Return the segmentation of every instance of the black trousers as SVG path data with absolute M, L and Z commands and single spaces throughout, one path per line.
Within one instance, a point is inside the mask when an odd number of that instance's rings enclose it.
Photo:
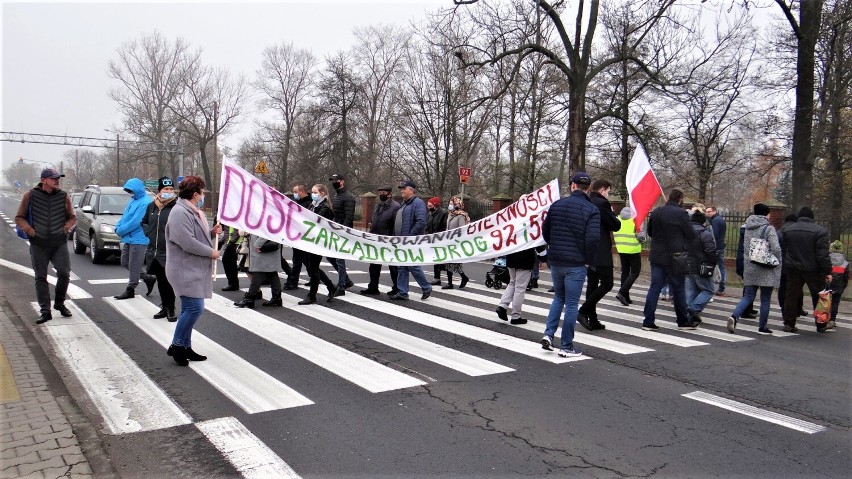
M 786 291 L 786 268 L 782 273 L 779 287 L 777 292 L 779 305 L 782 311 L 782 316 L 784 309 L 785 305 Z M 798 300 L 798 306 L 797 313 L 803 310 L 803 294 L 800 294 Z
M 305 253 L 302 251 L 294 248 L 292 251 L 292 260 L 293 264 L 291 270 L 287 274 L 287 279 L 286 283 L 293 286 L 297 286 L 302 267 L 305 261 Z
M 251 282 L 248 291 L 245 295 L 248 298 L 253 298 L 259 292 L 261 285 L 268 281 L 270 282 L 272 295 L 272 299 L 281 299 L 281 283 L 280 278 L 277 272 L 259 272 L 255 271 L 251 273 Z
M 156 276 L 158 289 L 161 299 L 162 307 L 169 309 L 174 309 L 176 296 L 172 286 L 168 280 L 164 266 L 155 258 L 150 261 L 147 271 L 148 274 L 152 274 Z
M 237 258 L 238 258 L 237 251 L 237 244 L 228 244 L 225 248 L 222 258 L 223 269 L 227 279 L 228 285 L 239 286 Z
M 606 294 L 612 290 L 614 284 L 613 273 L 614 268 L 611 266 L 598 266 L 593 270 L 589 268 L 587 274 L 587 285 L 585 301 L 579 309 L 580 313 L 584 314 L 590 318 L 597 318 L 596 305 Z
M 71 269 L 67 241 L 62 241 L 62 243 L 54 246 L 39 246 L 31 243 L 30 247 L 31 259 L 34 272 L 36 293 L 41 313 L 50 313 L 50 293 L 47 279 L 49 262 L 53 264 L 57 274 L 57 279 L 55 287 L 55 305 L 63 305 L 66 298 L 67 289 L 70 281 L 70 275 Z
M 790 269 L 786 269 L 786 285 L 784 309 L 782 314 L 785 326 L 795 326 L 799 311 L 801 310 L 799 300 L 802 296 L 802 289 L 804 285 L 808 286 L 812 297 L 816 295 L 823 289 L 826 284 L 825 278 L 821 276 L 818 272 L 803 272 Z
M 309 293 L 308 298 L 315 298 L 320 281 L 325 285 L 330 293 L 336 289 L 334 284 L 320 267 L 322 256 L 305 252 L 305 267 L 310 278 Z
M 378 289 L 380 275 L 383 265 L 379 264 L 369 264 L 369 279 L 368 289 L 374 290 Z M 388 266 L 393 285 L 392 292 L 398 292 L 397 283 L 398 267 L 394 266 Z
M 629 297 L 629 293 L 632 286 L 639 276 L 641 271 L 641 253 L 635 253 L 631 254 L 619 253 L 619 256 L 621 264 L 621 275 L 619 293 L 627 298 Z

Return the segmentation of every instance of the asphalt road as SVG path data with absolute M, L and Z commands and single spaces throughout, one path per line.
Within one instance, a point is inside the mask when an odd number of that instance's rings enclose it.
M 576 342 L 590 359 L 559 363 L 539 346 L 549 295 L 543 287 L 527 295 L 529 329 L 505 324 L 493 314 L 500 292 L 483 288 L 487 264 L 465 265 L 472 284 L 463 291 L 435 289 L 431 299 L 422 302 L 412 280 L 412 299 L 404 304 L 358 295 L 359 286 L 329 305 L 294 306 L 306 291 L 285 298 L 285 308 L 238 310 L 229 305 L 241 292 L 221 293 L 226 280 L 218 278 L 206 312 L 198 322 L 194 348 L 212 360 L 181 369 L 165 353 L 164 322 L 138 312 L 157 310 L 158 293 L 119 303 L 110 298 L 124 289 L 126 272 L 116 263 L 92 266 L 87 255 L 72 255 L 73 285 L 79 287 L 73 321 L 87 317 L 129 360 L 128 370 L 136 368 L 188 419 L 184 424 L 117 433 L 99 405 L 110 393 L 80 379 L 84 369 L 115 369 L 109 358 L 89 357 L 89 363 L 65 360 L 54 334 L 71 327 L 69 320 L 57 317 L 39 335 L 69 390 L 98 430 L 112 465 L 122 477 L 221 477 L 252 474 L 208 432 L 223 417 L 249 431 L 253 446 L 242 457 L 273 457 L 301 477 L 508 477 L 550 475 L 569 477 L 848 477 L 850 466 L 850 345 L 852 318 L 844 314 L 834 332 L 818 335 L 805 317 L 800 335 L 757 336 L 756 321 L 742 320 L 737 335 L 729 335 L 722 324 L 738 298 L 718 298 L 709 306 L 704 325 L 695 333 L 670 329 L 638 337 L 646 279 L 634 288 L 634 306 L 622 307 L 610 294 L 598 309 L 607 331 L 579 335 Z M 26 322 L 36 319 L 27 245 L 7 226 L 0 231 L 0 290 Z M 461 352 L 473 357 L 472 363 L 504 371 L 473 373 L 441 362 Z M 311 403 L 292 407 L 264 406 L 260 398 L 283 399 L 283 384 Z M 238 370 L 230 385 L 214 369 L 214 353 Z M 13 219 L 19 198 L 1 197 L 0 212 Z M 349 263 L 355 283 L 367 282 L 365 264 Z M 159 420 L 157 412 L 131 410 L 129 418 Z M 418 353 L 420 345 L 441 347 L 437 358 Z M 780 331 L 780 314 L 774 304 L 769 326 Z M 352 328 L 386 327 L 377 337 Z M 377 371 L 371 383 L 360 377 L 375 366 Z M 403 332 L 402 343 L 379 340 Z M 268 390 L 249 379 L 263 374 Z M 671 312 L 671 304 L 660 301 L 660 312 Z M 664 316 L 657 323 L 674 325 L 673 318 Z M 155 393 L 141 403 L 159 404 Z M 256 389 L 239 389 L 242 380 Z M 731 400 L 733 411 L 718 405 Z M 620 343 L 600 343 L 600 337 Z M 767 415 L 780 424 L 756 416 Z

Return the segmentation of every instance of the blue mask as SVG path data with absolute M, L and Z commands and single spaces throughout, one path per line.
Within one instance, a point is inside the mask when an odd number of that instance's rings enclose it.
M 199 201 L 198 200 L 197 206 L 199 209 L 203 209 L 205 198 L 203 195 Z
M 161 193 L 160 195 L 162 199 L 170 199 L 174 197 L 174 194 L 172 193 Z
M 293 193 L 293 199 L 295 200 L 299 200 L 300 198 L 300 197 L 299 193 Z
M 317 202 L 320 200 L 320 196 L 321 195 L 312 193 L 311 195 L 311 199 L 315 202 Z

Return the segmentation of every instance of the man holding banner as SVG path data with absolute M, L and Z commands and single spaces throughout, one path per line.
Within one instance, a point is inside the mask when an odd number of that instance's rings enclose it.
M 394 229 L 394 236 L 417 236 L 425 233 L 427 214 L 426 204 L 416 194 L 417 184 L 410 179 L 402 182 L 399 187 L 403 202 L 396 215 Z M 423 291 L 421 299 L 427 300 L 433 289 L 420 266 L 400 266 L 398 270 L 397 286 L 398 292 L 389 298 L 396 300 L 407 300 L 409 289 L 409 270 Z

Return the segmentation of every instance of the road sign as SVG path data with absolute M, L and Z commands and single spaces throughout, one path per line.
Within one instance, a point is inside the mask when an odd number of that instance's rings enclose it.
M 467 184 L 471 175 L 471 168 L 467 167 L 459 167 L 459 172 L 460 182 L 463 184 Z
M 16 181 L 15 183 L 15 187 L 20 188 L 22 186 L 21 183 L 22 182 Z
M 266 165 L 265 161 L 260 161 L 257 165 L 254 171 L 255 171 L 256 174 L 266 175 L 270 173 Z
M 159 185 L 159 181 L 154 179 L 144 180 L 144 187 L 154 190 L 152 191 L 156 191 Z

